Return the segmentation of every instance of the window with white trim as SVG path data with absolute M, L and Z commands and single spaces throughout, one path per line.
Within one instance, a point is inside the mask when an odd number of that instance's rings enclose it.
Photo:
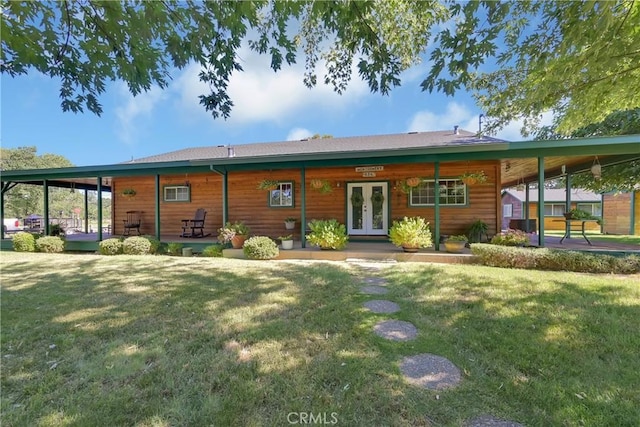
M 566 206 L 565 204 L 561 204 L 545 203 L 544 206 L 544 215 L 547 216 L 563 216 L 566 211 L 566 209 L 565 211 Z
M 190 186 L 179 185 L 175 186 L 164 186 L 164 202 L 186 202 L 190 201 Z
M 577 203 L 577 209 L 587 212 L 594 216 L 599 217 L 601 217 L 602 213 L 601 208 L 601 204 L 599 203 Z
M 294 203 L 293 182 L 279 182 L 278 188 L 269 191 L 269 207 L 293 207 Z
M 435 203 L 435 198 L 437 193 L 440 206 L 459 206 L 467 204 L 466 190 L 466 186 L 461 180 L 455 179 L 441 179 L 436 187 L 436 180 L 423 180 L 420 185 L 411 189 L 409 197 L 410 206 L 433 206 Z
M 513 204 L 509 204 L 504 204 L 503 207 L 503 217 L 512 217 L 513 215 Z

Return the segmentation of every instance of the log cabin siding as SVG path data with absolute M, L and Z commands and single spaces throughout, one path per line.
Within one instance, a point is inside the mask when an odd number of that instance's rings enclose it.
M 640 235 L 640 191 L 635 191 L 635 197 L 632 197 L 632 193 L 604 194 L 603 211 L 604 218 L 603 231 L 609 234 L 615 234 L 626 235 L 630 233 L 636 235 Z M 631 213 L 634 212 L 634 224 L 631 224 Z M 633 199 L 634 206 L 631 205 Z
M 301 169 L 284 169 L 282 170 L 232 172 L 228 174 L 228 220 L 233 221 L 244 221 L 251 229 L 251 234 L 275 237 L 292 232 L 284 228 L 284 218 L 289 217 L 301 218 Z M 433 178 L 435 166 L 431 163 L 387 165 L 373 177 L 365 177 L 353 167 L 309 168 L 305 170 L 306 220 L 335 218 L 342 223 L 346 223 L 346 198 L 347 182 L 388 182 L 388 198 L 390 214 L 389 227 L 393 220 L 407 216 L 422 216 L 434 225 L 434 207 L 410 207 L 407 195 L 400 191 L 399 182 L 413 176 Z M 440 168 L 440 179 L 454 179 L 466 171 L 483 170 L 488 177 L 487 183 L 467 187 L 467 206 L 441 206 L 441 234 L 462 234 L 475 219 L 481 219 L 489 225 L 490 234 L 498 232 L 500 199 L 499 176 L 499 163 L 495 161 L 477 161 L 460 163 L 441 163 Z M 181 234 L 181 218 L 191 218 L 197 208 L 202 207 L 208 210 L 204 233 L 217 234 L 217 230 L 222 224 L 222 178 L 213 172 L 209 174 L 188 174 L 191 187 L 191 202 L 160 202 L 161 234 Z M 114 234 L 122 234 L 122 219 L 126 210 L 143 210 L 143 223 L 141 229 L 144 234 L 154 234 L 155 177 L 114 178 Z M 257 185 L 264 179 L 294 182 L 294 207 L 268 207 L 268 191 L 258 189 Z M 327 195 L 310 188 L 310 181 L 314 179 L 327 179 L 331 184 L 333 191 Z M 161 186 L 172 184 L 180 185 L 185 182 L 185 175 L 160 176 Z M 120 194 L 124 188 L 134 188 L 138 194 L 130 199 Z M 295 238 L 300 239 L 301 225 L 298 221 L 293 232 Z

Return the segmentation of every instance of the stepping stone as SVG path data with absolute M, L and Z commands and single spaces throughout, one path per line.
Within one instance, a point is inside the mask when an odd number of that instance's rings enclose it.
M 384 287 L 375 285 L 371 285 L 367 286 L 362 286 L 360 289 L 361 293 L 370 294 L 384 294 L 388 293 L 388 289 Z
M 461 380 L 460 370 L 446 358 L 431 354 L 426 353 L 413 356 L 405 357 L 400 364 L 400 369 L 407 381 L 411 384 L 433 390 L 440 390 L 448 388 L 455 387 Z
M 507 420 L 503 420 L 492 416 L 487 415 L 475 418 L 471 420 L 464 425 L 467 427 L 524 427 L 524 425 L 519 423 Z
M 363 282 L 370 285 L 378 285 L 383 286 L 388 284 L 387 280 L 383 278 L 377 277 L 367 277 L 363 279 Z
M 384 338 L 395 341 L 408 341 L 414 339 L 417 334 L 417 330 L 415 326 L 408 322 L 396 320 L 387 320 L 377 323 L 374 327 L 374 332 L 378 335 Z
M 400 309 L 399 305 L 393 302 L 386 300 L 370 300 L 372 301 L 364 302 L 363 306 L 375 313 L 393 313 L 399 311 Z

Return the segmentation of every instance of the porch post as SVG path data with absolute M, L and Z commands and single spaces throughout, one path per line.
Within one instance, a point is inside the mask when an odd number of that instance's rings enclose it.
M 44 205 L 44 233 L 47 237 L 49 234 L 50 229 L 49 224 L 49 200 L 48 181 L 44 179 L 43 183 Z
M 301 230 L 301 247 L 304 248 L 306 247 L 306 234 L 305 236 L 306 228 L 306 188 L 305 184 L 306 176 L 305 178 L 306 172 L 304 164 L 301 168 L 300 177 L 301 175 L 301 187 L 300 191 L 301 203 L 301 226 L 300 224 Z
M 88 201 L 88 191 L 90 190 L 85 189 L 84 192 L 84 230 L 85 234 L 89 234 L 89 219 L 88 206 L 89 208 Z
M 531 233 L 529 232 L 535 231 L 535 226 L 533 231 L 529 226 L 530 225 L 529 220 L 530 222 L 530 213 L 529 209 L 530 205 L 530 190 L 529 183 L 525 183 L 525 201 L 524 208 L 525 226 L 526 232 Z
M 156 239 L 159 240 L 161 239 L 160 208 L 160 199 L 161 195 L 160 186 L 160 175 L 156 174 L 155 177 L 155 231 Z
M 635 235 L 635 224 L 636 218 L 635 214 L 636 196 L 636 191 L 632 189 L 630 196 L 630 224 L 629 235 L 631 236 Z M 601 198 L 602 202 L 601 207 L 601 218 L 604 219 L 604 198 L 602 194 Z M 601 232 L 603 231 L 603 227 L 604 221 L 601 221 Z
M 1 230 L 0 233 L 0 239 L 4 239 L 5 238 L 5 234 L 4 229 L 5 231 L 4 222 L 4 211 L 5 213 L 4 204 L 4 196 L 5 192 L 4 189 L 4 185 L 3 183 L 0 189 L 0 224 L 2 224 Z
M 569 212 L 571 209 L 571 174 L 566 174 L 566 183 L 565 190 L 566 195 L 565 202 L 565 212 Z M 567 238 L 571 238 L 571 228 L 570 223 L 566 222 L 565 225 L 565 234 Z
M 223 227 L 228 221 L 228 172 L 224 171 L 221 175 L 222 179 L 222 217 Z
M 539 247 L 545 247 L 544 236 L 544 157 L 539 157 L 538 160 L 538 223 L 538 243 Z
M 103 207 L 102 198 L 102 177 L 98 177 L 97 180 L 97 220 L 98 224 L 97 225 L 98 229 L 97 231 L 98 241 L 103 241 L 102 224 L 102 211 Z
M 440 188 L 439 182 L 440 166 L 439 161 L 435 161 L 434 164 L 434 204 L 434 247 L 436 251 L 440 251 L 440 204 L 439 200 Z

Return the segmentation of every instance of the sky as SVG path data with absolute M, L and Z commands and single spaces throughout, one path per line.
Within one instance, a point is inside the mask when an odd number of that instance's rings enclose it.
M 454 125 L 473 132 L 478 131 L 478 118 L 481 113 L 469 93 L 459 92 L 453 97 L 421 91 L 420 83 L 428 73 L 428 63 L 417 65 L 402 74 L 402 86 L 393 89 L 388 96 L 370 92 L 366 83 L 354 72 L 351 83 L 345 93 L 338 95 L 331 87 L 320 84 L 311 90 L 303 85 L 303 65 L 284 66 L 277 74 L 269 68 L 269 58 L 243 48 L 239 53 L 245 71 L 235 73 L 231 78 L 228 92 L 234 104 L 230 119 L 215 119 L 199 104 L 198 95 L 206 93 L 206 87 L 198 79 L 199 68 L 194 65 L 176 71 L 168 88 L 162 90 L 156 87 L 133 98 L 123 82 L 110 83 L 99 99 L 103 107 L 103 114 L 61 112 L 58 81 L 35 72 L 13 78 L 3 73 L 0 78 L 0 143 L 3 148 L 36 146 L 39 154 L 50 153 L 64 156 L 77 166 L 106 165 L 192 147 L 298 140 L 317 134 L 339 137 L 453 129 Z M 522 140 L 519 123 L 513 123 L 495 136 L 507 140 Z

